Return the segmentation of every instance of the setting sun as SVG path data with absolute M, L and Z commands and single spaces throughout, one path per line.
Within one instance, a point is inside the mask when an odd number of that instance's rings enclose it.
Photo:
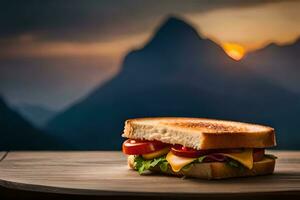
M 228 55 L 229 56 L 235 60 L 240 60 L 244 57 L 245 53 L 245 48 L 242 46 L 238 44 L 234 43 L 225 43 L 224 45 L 223 43 L 223 48 Z

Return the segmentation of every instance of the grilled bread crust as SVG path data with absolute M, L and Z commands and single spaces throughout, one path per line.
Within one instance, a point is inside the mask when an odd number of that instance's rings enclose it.
M 244 177 L 262 175 L 272 174 L 274 171 L 275 163 L 275 159 L 265 157 L 264 159 L 258 162 L 254 162 L 252 170 L 245 168 L 242 170 L 238 168 L 232 167 L 225 163 L 221 162 L 196 163 L 191 166 L 188 171 L 180 171 L 176 173 L 171 170 L 170 165 L 166 172 L 161 171 L 159 167 L 152 168 L 151 171 L 158 173 L 163 173 L 169 175 L 183 177 L 181 176 L 190 177 L 205 179 L 224 179 L 238 177 Z M 134 161 L 133 157 L 129 156 L 128 159 L 128 164 L 130 168 L 134 169 Z
M 128 138 L 135 139 L 156 140 L 171 144 L 180 144 L 190 148 L 201 149 L 211 149 L 234 148 L 263 148 L 276 146 L 275 133 L 274 129 L 270 127 L 261 125 L 229 121 L 200 118 L 190 118 L 168 117 L 158 117 L 156 118 L 148 118 L 130 119 L 126 121 L 124 131 L 122 136 Z

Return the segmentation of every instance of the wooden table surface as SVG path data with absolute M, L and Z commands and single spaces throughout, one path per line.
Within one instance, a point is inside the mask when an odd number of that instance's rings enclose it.
M 1 152 L 0 150 L 0 162 L 3 158 L 4 159 L 7 154 L 7 152 Z
M 268 197 L 282 195 L 289 196 L 300 197 L 300 151 L 272 151 L 271 153 L 278 156 L 274 175 L 245 178 L 241 178 L 213 181 L 188 178 L 184 179 L 175 177 L 170 177 L 153 174 L 140 176 L 137 172 L 128 169 L 126 162 L 126 157 L 120 152 L 105 152 L 101 151 L 95 152 L 87 151 L 85 152 L 10 152 L 6 154 L 5 152 L 0 152 L 0 186 L 4 188 L 37 192 L 79 195 L 108 196 L 124 195 L 135 196 L 170 197 L 226 197 L 231 198 L 252 197 Z

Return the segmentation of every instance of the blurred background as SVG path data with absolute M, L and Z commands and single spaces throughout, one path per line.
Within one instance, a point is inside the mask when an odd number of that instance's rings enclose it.
M 300 1 L 224 0 L 207 1 L 179 0 L 148 1 L 144 0 L 86 1 L 68 0 L 36 1 L 30 0 L 26 1 L 2 0 L 0 11 L 0 150 L 50 150 L 54 149 L 95 150 L 116 150 L 121 148 L 124 121 L 129 118 L 155 116 L 184 116 L 214 118 L 256 123 L 272 126 L 276 129 L 278 149 L 300 149 Z

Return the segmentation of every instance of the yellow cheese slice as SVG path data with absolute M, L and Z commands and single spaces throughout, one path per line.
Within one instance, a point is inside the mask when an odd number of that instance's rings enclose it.
M 164 148 L 160 150 L 150 153 L 146 154 L 143 154 L 142 157 L 147 160 L 151 160 L 151 159 L 159 157 L 166 154 L 171 150 L 169 149 L 171 148 L 167 147 L 165 148 Z
M 219 153 L 230 158 L 237 161 L 246 167 L 250 169 L 254 168 L 253 167 L 253 149 L 245 149 L 245 150 L 241 152 L 231 153 Z
M 171 151 L 167 154 L 166 159 L 170 165 L 172 169 L 174 172 L 178 172 L 185 166 L 191 163 L 198 158 L 191 158 L 181 157 L 174 155 Z
M 253 167 L 253 150 L 251 149 L 245 149 L 245 150 L 241 152 L 231 153 L 218 153 L 237 161 L 246 167 L 250 169 L 254 168 Z M 178 172 L 185 166 L 191 163 L 197 159 L 198 158 L 191 158 L 181 157 L 174 155 L 171 151 L 167 154 L 166 159 L 174 172 Z

